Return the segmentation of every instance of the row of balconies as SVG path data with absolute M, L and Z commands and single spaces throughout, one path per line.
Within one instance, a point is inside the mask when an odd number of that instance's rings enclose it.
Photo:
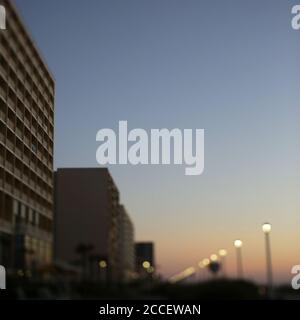
M 4 164 L 5 158 L 4 160 L 5 154 L 9 155 L 10 162 L 15 164 L 19 162 L 19 168 L 26 172 L 27 171 L 31 171 L 31 175 L 35 174 L 47 185 L 52 189 L 53 183 L 53 173 L 52 169 L 48 169 L 43 163 L 35 158 L 30 157 L 29 150 L 25 152 L 20 149 L 16 147 L 15 150 L 12 148 L 10 148 L 11 143 L 7 143 L 3 142 L 3 135 L 0 129 L 0 149 L 1 153 L 0 158 L 0 163 Z M 5 150 L 5 145 L 6 147 L 6 153 Z M 16 169 L 13 167 L 14 171 Z
M 27 126 L 17 117 L 13 114 L 11 110 L 8 110 L 8 115 L 6 119 L 6 123 L 7 123 L 9 128 L 13 132 L 17 134 L 20 139 L 25 141 L 28 146 L 36 146 L 35 148 L 31 148 L 34 153 L 38 153 L 39 157 L 45 157 L 46 161 L 51 163 L 46 163 L 51 166 L 51 164 L 53 153 L 53 146 L 52 142 L 48 136 L 43 134 L 39 127 L 38 130 L 35 127 L 31 125 L 31 130 L 29 130 Z
M 38 194 L 29 187 L 22 182 L 16 183 L 12 175 L 7 172 L 5 173 L 5 177 L 3 178 L 3 172 L 0 167 L 0 189 L 4 190 L 8 194 L 17 199 L 27 204 L 31 207 L 40 212 L 48 215 L 52 213 L 53 207 L 52 203 L 52 199 L 48 201 L 44 199 Z
M 11 149 L 14 150 L 15 139 L 14 138 L 15 134 L 19 138 L 19 142 L 23 142 L 36 157 L 42 162 L 51 170 L 52 170 L 53 156 L 53 144 L 48 136 L 42 136 L 41 130 L 35 135 L 32 134 L 25 122 L 23 122 L 9 109 L 5 112 L 6 107 L 3 101 L 0 98 L 0 113 L 2 122 L 0 124 L 0 130 L 5 134 L 5 122 L 9 130 L 7 130 L 8 144 Z M 23 149 L 21 146 L 21 152 Z M 18 148 L 17 141 L 16 143 Z M 7 118 L 6 116 L 7 111 Z
M 45 171 L 46 168 L 39 163 L 34 162 L 25 154 L 21 159 L 9 149 L 5 149 L 4 145 L 0 144 L 0 152 L 2 153 L 0 156 L 0 165 L 1 163 L 4 167 L 4 163 L 8 169 L 12 172 L 19 170 L 23 173 L 25 173 L 24 179 L 26 179 L 26 174 L 28 172 L 27 176 L 31 177 L 35 176 L 40 179 L 44 186 L 52 189 L 53 183 L 53 175 L 52 171 Z
M 43 148 L 41 144 L 31 137 L 27 135 L 19 136 L 16 132 L 16 135 L 9 126 L 7 131 L 6 129 L 6 140 L 1 142 L 6 145 L 12 152 L 16 154 L 28 165 L 37 170 L 39 165 L 40 167 L 41 165 L 42 171 L 46 173 L 46 177 L 52 175 L 53 156 L 46 152 Z M 5 128 L 4 124 L 0 121 L 0 133 L 2 130 L 2 138 L 5 133 Z M 4 130 L 2 129 L 4 125 Z
M 37 94 L 37 92 L 38 92 L 36 87 L 32 87 L 31 82 L 31 77 L 30 79 L 28 75 L 24 81 L 20 80 L 18 76 L 16 76 L 20 73 L 15 74 L 11 71 L 9 74 L 8 78 L 8 82 L 12 89 L 18 93 L 21 98 L 31 97 L 28 103 L 30 102 L 30 105 L 38 110 L 39 107 L 44 114 L 45 118 L 49 118 L 49 120 L 53 125 L 53 104 L 48 104 L 41 93 Z
M 32 43 L 29 39 L 25 32 L 23 28 L 17 25 L 16 21 L 12 19 L 7 19 L 8 27 L 5 33 L 5 36 L 3 42 L 6 43 L 14 54 L 14 62 L 17 68 L 18 62 L 26 67 L 26 71 L 30 74 L 34 75 L 33 78 L 40 91 L 43 93 L 46 91 L 50 101 L 54 96 L 53 81 L 50 76 L 48 71 L 41 60 Z
M 0 68 L 0 72 L 1 78 L 0 80 L 1 84 L 1 95 L 10 105 L 13 111 L 18 111 L 18 114 L 22 119 L 27 111 L 30 117 L 24 120 L 30 125 L 31 114 L 33 116 L 32 119 L 34 119 L 51 139 L 53 139 L 54 113 L 52 109 L 43 107 L 41 104 L 33 99 L 33 92 L 25 91 L 26 86 L 22 84 L 16 88 L 11 84 L 10 78 L 6 80 L 3 73 Z
M 53 108 L 53 104 L 49 105 L 45 100 L 42 94 L 37 95 L 37 88 L 32 88 L 30 84 L 31 79 L 27 76 L 24 80 L 20 75 L 21 73 L 19 72 L 15 74 L 3 58 L 2 61 L 0 71 L 3 78 L 16 93 L 21 100 L 27 99 L 27 105 L 32 106 L 32 109 L 35 108 L 33 111 L 40 109 L 41 113 L 45 118 L 49 118 L 49 122 L 53 124 L 53 117 L 54 113 Z
M 7 108 L 4 101 L 0 97 L 0 118 L 3 122 L 7 124 L 11 131 L 17 134 L 21 139 L 25 139 L 26 137 L 31 141 L 37 140 L 40 145 L 39 150 L 41 150 L 43 154 L 48 154 L 51 160 L 53 153 L 53 141 L 47 134 L 43 132 L 40 126 L 37 126 L 37 122 L 33 127 L 30 123 L 28 119 L 28 114 L 24 119 L 20 119 L 20 115 L 18 112 L 14 113 L 11 108 Z
M 22 169 L 14 167 L 9 161 L 4 161 L 0 160 L 2 161 L 1 165 L 4 169 L 1 168 L 2 175 L 4 175 L 3 169 L 8 173 L 7 179 L 3 177 L 3 183 L 7 183 L 8 191 L 13 191 L 9 188 L 14 188 L 13 193 L 19 196 L 25 190 L 22 186 L 24 185 L 32 190 L 30 191 L 37 193 L 42 198 L 46 201 L 51 203 L 53 199 L 53 192 L 52 187 L 46 184 L 35 174 L 29 171 L 22 171 Z M 10 180 L 10 176 L 15 179 L 14 184 L 12 180 Z

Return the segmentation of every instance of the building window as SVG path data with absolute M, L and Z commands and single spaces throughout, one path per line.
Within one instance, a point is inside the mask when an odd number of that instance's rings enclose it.
M 33 213 L 34 213 L 32 209 L 29 208 L 28 210 L 29 210 L 28 222 L 31 224 L 33 224 Z
M 24 219 L 26 218 L 26 206 L 23 204 L 21 204 L 21 218 Z
M 36 144 L 32 143 L 31 148 L 34 153 L 37 153 L 37 148 Z
M 13 212 L 15 216 L 16 214 L 16 217 L 19 213 L 19 205 L 17 200 L 14 200 L 13 203 Z

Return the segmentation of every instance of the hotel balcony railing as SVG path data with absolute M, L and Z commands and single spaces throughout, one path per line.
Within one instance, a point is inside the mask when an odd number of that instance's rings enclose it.
M 23 133 L 21 129 L 17 127 L 16 129 L 16 133 L 18 137 L 22 140 Z
M 5 182 L 4 186 L 7 191 L 12 193 L 13 191 L 13 185 L 11 183 Z
M 5 141 L 5 136 L 1 131 L 0 134 L 0 143 L 1 141 L 4 145 Z
M 5 68 L 4 68 L 2 64 L 0 64 L 0 72 L 4 77 L 5 79 L 7 75 L 7 72 Z
M 8 96 L 8 100 L 7 98 L 8 103 L 12 109 L 13 111 L 15 108 L 15 101 L 12 97 Z
M 7 123 L 11 130 L 14 131 L 14 121 L 8 118 L 7 121 Z
M 9 77 L 9 81 L 8 81 L 10 85 L 12 88 L 16 88 L 16 81 L 14 79 L 10 78 Z
M 7 139 L 6 144 L 7 145 L 9 149 L 13 150 L 14 148 L 14 143 L 9 139 Z
M 24 121 L 27 126 L 30 127 L 30 121 L 26 116 L 24 120 Z
M 0 111 L 0 119 L 5 119 L 5 112 L 2 108 Z
M 6 168 L 12 172 L 13 172 L 13 165 L 10 160 L 6 160 L 5 165 Z
M 1 85 L 0 88 L 0 95 L 5 98 L 6 96 L 6 88 L 3 88 Z

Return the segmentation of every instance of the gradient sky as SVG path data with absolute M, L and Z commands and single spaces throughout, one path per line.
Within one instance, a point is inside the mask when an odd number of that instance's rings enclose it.
M 264 241 L 260 225 L 266 220 L 272 223 L 272 244 L 274 272 L 277 281 L 289 280 L 291 267 L 300 263 L 300 188 L 299 97 L 299 66 L 300 32 L 291 28 L 291 8 L 298 1 L 276 0 L 214 0 L 85 0 L 15 0 L 22 16 L 43 54 L 56 80 L 55 145 L 55 167 L 84 166 L 97 166 L 95 155 L 98 144 L 95 140 L 96 132 L 105 127 L 117 129 L 118 120 L 128 120 L 129 128 L 205 128 L 205 171 L 203 175 L 190 177 L 184 175 L 184 166 L 111 166 L 111 171 L 121 193 L 121 199 L 134 220 L 137 240 L 154 240 L 156 245 L 156 255 L 159 271 L 168 276 L 196 263 L 222 247 L 228 248 L 227 270 L 233 277 L 236 273 L 233 240 L 240 237 L 244 242 L 243 254 L 246 277 L 265 281 Z

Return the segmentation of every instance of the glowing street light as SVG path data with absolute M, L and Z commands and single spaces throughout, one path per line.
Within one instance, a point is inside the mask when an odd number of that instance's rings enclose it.
M 213 263 L 214 262 L 218 261 L 218 256 L 216 254 L 212 254 L 210 257 L 210 259 Z
M 154 267 L 150 266 L 151 267 L 147 268 L 147 272 L 151 274 L 152 272 L 153 274 L 155 270 Z
M 208 266 L 210 262 L 208 258 L 204 258 L 202 261 L 202 263 L 206 268 Z
M 235 240 L 234 242 L 234 246 L 237 248 L 241 248 L 243 244 L 241 240 L 237 239 L 239 240 Z
M 220 251 L 219 249 L 219 254 L 221 257 L 225 257 L 227 255 L 227 251 L 225 249 L 221 249 Z
M 100 262 L 99 260 L 99 266 L 101 269 L 105 269 L 107 266 L 107 262 L 105 260 L 101 260 Z
M 201 282 L 201 278 L 204 278 L 205 270 L 205 266 L 201 260 L 198 264 L 199 270 L 199 279 Z
M 189 278 L 194 275 L 196 271 L 194 267 L 190 267 L 171 277 L 169 280 L 172 283 L 176 283 L 180 281 L 182 281 Z
M 243 270 L 242 257 L 242 253 L 241 249 L 243 244 L 241 240 L 239 239 L 238 239 L 234 241 L 234 245 L 236 249 L 237 261 L 237 272 L 238 278 L 242 278 L 243 276 Z
M 152 266 L 151 265 L 149 261 L 144 261 L 142 264 L 142 265 L 144 269 L 148 269 Z
M 262 225 L 262 229 L 265 235 L 265 242 L 266 254 L 266 258 L 267 276 L 268 288 L 271 289 L 273 284 L 272 268 L 271 255 L 270 234 L 271 230 L 271 224 L 269 223 L 265 223 Z
M 271 229 L 271 224 L 269 223 L 265 223 L 262 225 L 262 229 L 265 234 L 270 233 Z
M 208 265 L 209 267 L 210 261 L 208 258 L 205 258 L 201 260 L 198 264 L 198 265 L 200 269 L 199 275 L 199 279 L 201 279 L 201 277 L 204 281 L 207 269 Z

